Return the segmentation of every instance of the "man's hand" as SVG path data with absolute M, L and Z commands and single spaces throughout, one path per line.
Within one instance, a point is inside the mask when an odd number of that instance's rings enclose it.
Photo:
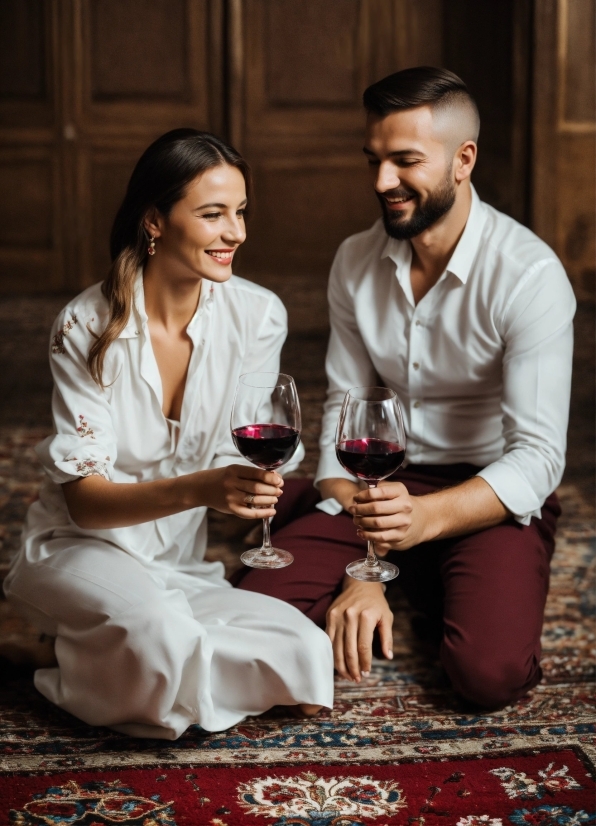
M 348 509 L 353 516 L 359 538 L 374 541 L 376 553 L 384 557 L 389 550 L 406 550 L 426 540 L 425 529 L 428 523 L 424 511 L 424 497 L 411 497 L 404 484 L 397 482 L 385 482 L 374 488 L 361 491 L 354 498 L 354 502 Z
M 335 668 L 341 677 L 360 683 L 362 674 L 367 677 L 371 667 L 373 634 L 378 627 L 383 654 L 388 659 L 393 659 L 393 648 L 392 631 L 393 615 L 389 607 L 381 584 L 362 582 L 346 577 L 342 594 L 333 602 L 327 613 L 327 631 L 333 646 Z
M 374 488 L 358 492 L 348 510 L 353 515 L 358 534 L 362 539 L 374 541 L 376 552 L 383 557 L 390 550 L 406 550 L 424 542 L 475 532 L 499 524 L 511 515 L 488 484 L 482 477 L 473 477 L 456 486 L 421 496 L 410 496 L 405 486 L 399 482 L 385 482 Z

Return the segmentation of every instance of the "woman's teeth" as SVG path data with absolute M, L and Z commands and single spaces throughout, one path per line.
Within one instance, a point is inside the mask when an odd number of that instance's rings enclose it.
M 206 250 L 207 254 L 219 261 L 219 262 L 226 263 L 230 262 L 233 256 L 233 251 L 220 252 L 216 251 L 212 251 Z

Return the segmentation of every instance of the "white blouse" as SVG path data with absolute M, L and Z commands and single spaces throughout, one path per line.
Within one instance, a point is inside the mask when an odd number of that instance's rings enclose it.
M 104 390 L 92 380 L 85 362 L 95 335 L 107 324 L 108 306 L 97 283 L 69 303 L 57 318 L 52 331 L 50 359 L 54 382 L 52 407 L 55 433 L 36 447 L 47 476 L 38 501 L 30 508 L 24 534 L 24 552 L 30 563 L 43 559 L 43 539 L 50 531 L 54 537 L 90 536 L 111 542 L 140 561 L 170 567 L 221 582 L 223 564 L 203 562 L 206 546 L 206 508 L 201 507 L 130 527 L 88 531 L 75 525 L 70 518 L 60 485 L 80 477 L 97 474 L 117 483 L 145 482 L 235 463 L 249 464 L 237 453 L 230 436 L 230 415 L 238 376 L 249 371 L 278 371 L 281 348 L 287 334 L 287 315 L 282 303 L 272 292 L 236 276 L 224 283 L 204 283 L 199 304 L 187 330 L 193 344 L 179 425 L 166 419 L 162 411 L 163 395 L 160 375 L 150 339 L 144 301 L 142 271 L 138 273 L 135 288 L 134 309 L 123 332 L 107 351 L 103 376 Z M 302 445 L 284 470 L 294 469 L 305 454 Z

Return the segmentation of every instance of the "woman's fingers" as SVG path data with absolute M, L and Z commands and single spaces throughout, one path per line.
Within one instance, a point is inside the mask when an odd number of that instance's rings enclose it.
M 251 508 L 248 504 L 233 504 L 229 507 L 232 513 L 241 518 L 254 520 L 274 517 L 276 512 L 274 507 Z
M 284 481 L 282 477 L 275 471 L 268 471 L 252 466 L 238 465 L 234 466 L 237 471 L 238 478 L 245 480 L 255 481 L 259 481 L 269 486 L 279 487 L 283 487 Z

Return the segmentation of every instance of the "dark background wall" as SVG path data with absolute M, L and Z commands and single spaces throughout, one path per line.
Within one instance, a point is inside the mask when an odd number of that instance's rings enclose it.
M 293 329 L 325 329 L 325 276 L 337 245 L 347 235 L 369 225 L 377 214 L 361 153 L 362 123 L 361 92 L 368 83 L 400 68 L 421 63 L 444 65 L 463 76 L 478 100 L 482 118 L 479 163 L 473 179 L 483 199 L 533 227 L 563 258 L 579 298 L 590 299 L 594 280 L 594 5 L 590 0 L 286 0 L 0 0 L 0 292 L 74 291 L 102 278 L 108 264 L 107 239 L 110 225 L 135 160 L 150 141 L 169 128 L 187 124 L 221 133 L 245 153 L 255 170 L 257 202 L 248 240 L 239 260 L 241 272 L 277 290 L 289 305 Z

